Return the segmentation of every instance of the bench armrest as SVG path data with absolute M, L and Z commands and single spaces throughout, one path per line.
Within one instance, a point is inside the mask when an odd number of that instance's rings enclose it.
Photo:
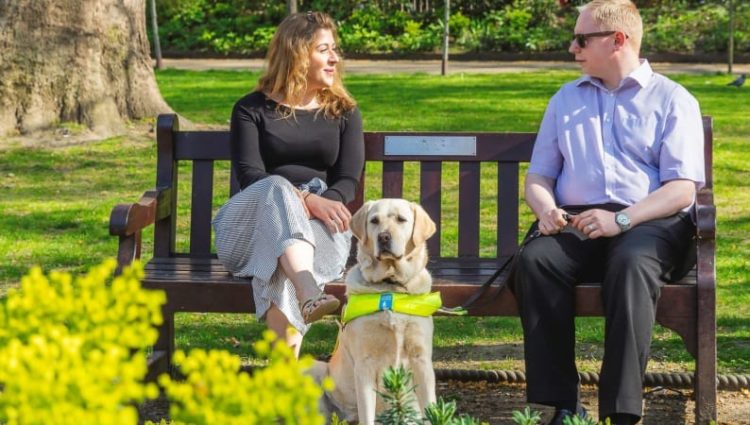
M 705 291 L 711 293 L 715 292 L 716 282 L 716 209 L 714 204 L 713 193 L 711 189 L 705 188 L 697 193 L 696 204 L 697 259 L 697 282 L 699 293 L 699 302 L 706 302 L 710 304 L 716 301 L 711 301 L 715 295 L 702 295 L 701 293 Z
M 121 272 L 123 266 L 127 266 L 135 260 L 140 258 L 141 252 L 141 233 L 147 227 L 155 223 L 155 221 L 170 213 L 161 206 L 170 204 L 167 202 L 160 202 L 172 192 L 168 189 L 154 189 L 144 193 L 138 202 L 129 204 L 118 204 L 112 210 L 110 216 L 109 233 L 113 236 L 119 236 L 117 261 L 118 261 L 117 273 Z
M 716 209 L 714 203 L 714 197 L 711 189 L 702 189 L 697 193 L 696 202 L 696 217 L 697 235 L 700 240 L 715 240 L 716 234 Z
M 158 190 L 151 190 L 144 193 L 138 202 L 129 204 L 119 204 L 113 207 L 110 217 L 109 231 L 111 236 L 128 236 L 142 230 L 155 222 L 156 214 L 156 207 L 158 196 Z

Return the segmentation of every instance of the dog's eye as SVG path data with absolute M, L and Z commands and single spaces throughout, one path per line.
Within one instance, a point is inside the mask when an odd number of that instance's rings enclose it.
M 371 217 L 370 223 L 375 225 L 379 224 L 379 219 L 377 217 L 373 217 L 372 219 Z
M 399 215 L 397 218 L 397 220 L 399 223 L 403 223 L 407 222 L 407 219 L 404 217 Z

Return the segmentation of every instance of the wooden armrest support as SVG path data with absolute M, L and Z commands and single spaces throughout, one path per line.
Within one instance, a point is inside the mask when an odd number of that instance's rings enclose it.
M 696 223 L 698 240 L 697 253 L 697 283 L 699 287 L 699 298 L 711 303 L 715 295 L 707 296 L 700 294 L 704 291 L 714 292 L 716 287 L 715 268 L 716 209 L 713 200 L 713 192 L 709 189 L 703 189 L 697 194 L 696 207 Z
M 157 190 L 146 191 L 138 202 L 130 204 L 119 204 L 114 207 L 111 213 L 109 230 L 111 235 L 124 236 L 128 236 L 147 227 L 155 222 L 157 199 Z
M 696 217 L 697 235 L 700 240 L 715 240 L 716 234 L 716 209 L 714 204 L 713 193 L 710 189 L 703 189 L 697 194 L 696 205 Z
M 140 258 L 141 248 L 141 234 L 144 229 L 162 218 L 168 217 L 171 212 L 171 204 L 169 200 L 172 195 L 172 188 L 158 188 L 144 193 L 138 202 L 130 204 L 119 204 L 114 207 L 110 216 L 110 235 L 119 236 L 118 252 L 117 256 L 118 266 L 115 273 L 119 274 L 124 266 L 131 264 L 133 260 Z
M 156 221 L 169 215 L 169 203 L 162 201 L 169 196 L 171 189 L 154 189 L 144 193 L 138 202 L 130 204 L 118 204 L 112 210 L 110 217 L 110 225 L 109 227 L 110 235 L 116 235 L 122 237 L 132 235 L 137 232 L 141 231 Z

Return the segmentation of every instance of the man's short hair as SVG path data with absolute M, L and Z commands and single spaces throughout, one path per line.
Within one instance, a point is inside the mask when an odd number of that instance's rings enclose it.
M 640 50 L 641 42 L 643 34 L 643 23 L 639 12 L 635 4 L 629 0 L 593 0 L 582 7 L 580 11 L 589 10 L 593 19 L 600 27 L 601 31 L 607 31 L 614 30 L 623 32 L 628 35 L 629 41 L 636 51 Z

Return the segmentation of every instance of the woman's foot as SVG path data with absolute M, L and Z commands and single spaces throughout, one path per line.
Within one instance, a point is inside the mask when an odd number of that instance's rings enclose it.
M 335 296 L 321 292 L 316 295 L 300 303 L 300 311 L 305 324 L 310 324 L 321 319 L 326 315 L 334 312 L 340 307 L 340 301 Z

